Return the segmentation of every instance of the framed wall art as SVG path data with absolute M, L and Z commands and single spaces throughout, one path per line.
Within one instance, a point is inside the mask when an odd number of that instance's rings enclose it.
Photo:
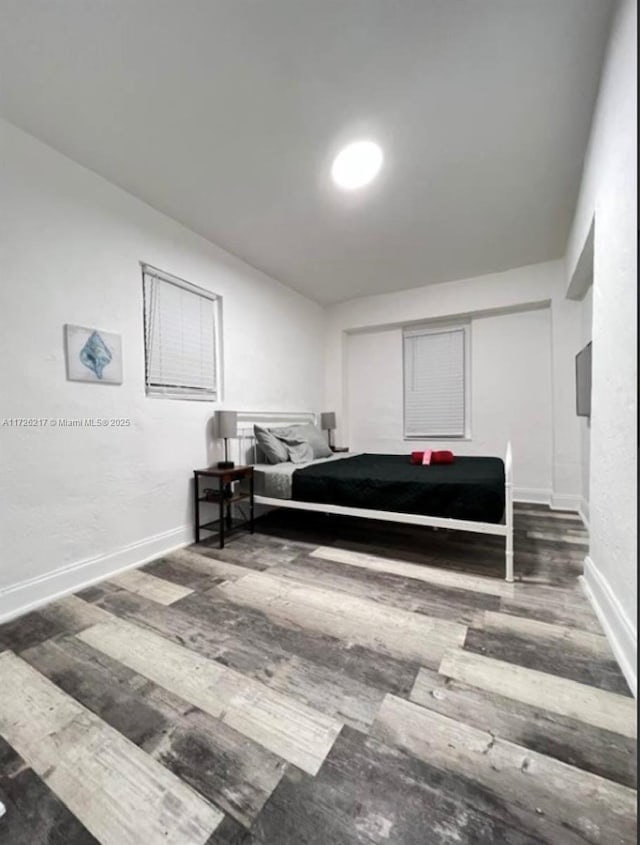
M 122 340 L 119 334 L 98 329 L 65 324 L 65 343 L 67 374 L 67 379 L 71 380 L 107 384 L 121 384 L 123 371 L 122 362 Z

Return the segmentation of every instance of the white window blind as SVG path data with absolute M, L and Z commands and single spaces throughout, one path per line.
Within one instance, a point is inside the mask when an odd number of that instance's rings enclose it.
M 216 295 L 143 264 L 146 378 L 146 390 L 148 394 L 159 394 L 181 398 L 198 398 L 212 400 L 218 399 L 218 299 Z
M 404 332 L 404 421 L 406 437 L 464 437 L 466 433 L 466 328 L 462 326 L 457 328 L 413 330 Z

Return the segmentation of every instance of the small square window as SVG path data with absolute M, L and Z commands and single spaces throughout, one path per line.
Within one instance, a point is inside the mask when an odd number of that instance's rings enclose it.
M 146 394 L 166 397 L 215 401 L 220 400 L 220 347 L 221 300 L 219 296 L 148 265 L 142 263 L 144 307 Z

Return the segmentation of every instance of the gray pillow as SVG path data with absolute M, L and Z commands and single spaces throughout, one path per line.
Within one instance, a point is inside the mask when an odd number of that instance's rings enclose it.
M 305 441 L 297 442 L 286 442 L 289 458 L 290 461 L 297 464 L 310 462 L 314 460 L 314 453 L 311 444 Z
M 296 463 L 311 462 L 314 458 L 313 450 L 310 444 L 300 436 L 298 432 L 299 426 L 289 426 L 272 428 L 268 430 L 286 450 L 287 456 L 286 460 Z
M 306 450 L 296 449 L 297 459 L 292 456 L 289 458 L 294 462 L 301 462 L 314 459 L 329 457 L 333 454 L 323 434 L 314 424 L 297 425 L 284 428 L 271 430 L 277 437 L 285 442 L 290 449 L 294 449 L 302 444 L 306 444 L 311 448 Z
M 313 460 L 315 456 L 310 442 L 299 434 L 299 426 L 294 425 L 287 428 L 272 428 L 271 431 L 285 445 L 290 461 L 295 464 L 303 464 Z
M 289 461 L 289 454 L 286 445 L 270 431 L 258 425 L 254 425 L 254 433 L 256 441 L 263 456 L 266 462 L 270 464 L 274 464 Z
M 313 449 L 315 459 L 330 457 L 334 455 L 328 445 L 326 436 L 314 424 L 310 423 L 301 427 L 302 431 L 301 433 L 304 437 L 311 445 Z

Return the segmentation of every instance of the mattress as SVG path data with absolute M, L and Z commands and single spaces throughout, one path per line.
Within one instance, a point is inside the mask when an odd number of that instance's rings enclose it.
M 458 456 L 451 465 L 412 465 L 407 455 L 360 454 L 343 456 L 343 460 L 325 459 L 303 467 L 292 465 L 287 477 L 290 488 L 290 498 L 299 501 L 432 516 L 491 523 L 501 523 L 505 507 L 505 477 L 503 460 L 492 457 Z
M 261 495 L 266 497 L 284 499 L 292 499 L 293 476 L 296 471 L 313 466 L 323 466 L 331 462 L 342 460 L 353 455 L 343 453 L 334 455 L 328 458 L 317 459 L 313 461 L 300 464 L 295 464 L 291 462 L 284 462 L 276 464 L 254 464 L 254 495 Z

